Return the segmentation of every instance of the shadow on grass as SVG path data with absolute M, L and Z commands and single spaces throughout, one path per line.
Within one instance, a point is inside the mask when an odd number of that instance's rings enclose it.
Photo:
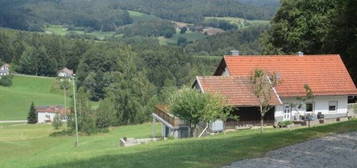
M 151 144 L 125 148 L 117 148 L 117 151 L 109 151 L 114 154 L 96 156 L 91 158 L 44 166 L 40 168 L 80 168 L 99 167 L 97 168 L 132 167 L 168 167 L 172 168 L 181 167 L 217 167 L 228 164 L 234 161 L 244 159 L 262 156 L 267 152 L 272 150 L 293 144 L 320 137 L 325 136 L 331 133 L 340 133 L 352 131 L 357 131 L 357 120 L 317 127 L 292 130 L 270 130 L 261 135 L 255 131 L 245 131 L 212 137 L 208 137 L 197 139 L 174 140 L 170 141 L 153 143 Z

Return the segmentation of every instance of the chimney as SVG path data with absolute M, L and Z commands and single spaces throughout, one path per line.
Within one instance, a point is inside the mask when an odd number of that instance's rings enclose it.
M 239 56 L 240 54 L 239 50 L 232 50 L 230 51 L 232 56 Z
M 298 51 L 297 54 L 299 56 L 304 56 L 304 53 L 302 51 Z

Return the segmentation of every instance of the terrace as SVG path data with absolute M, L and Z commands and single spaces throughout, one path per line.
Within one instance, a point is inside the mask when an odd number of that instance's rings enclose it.
M 154 118 L 160 121 L 166 125 L 167 126 L 173 128 L 177 128 L 181 126 L 185 126 L 186 125 L 185 122 L 172 114 L 168 112 L 168 107 L 164 105 L 156 105 L 155 108 L 155 112 L 152 114 Z

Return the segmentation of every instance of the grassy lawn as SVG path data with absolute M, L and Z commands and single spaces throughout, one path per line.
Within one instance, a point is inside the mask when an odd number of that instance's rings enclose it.
M 266 129 L 264 134 L 258 134 L 259 130 L 249 130 L 234 132 L 201 138 L 162 141 L 138 146 L 124 148 L 118 146 L 119 137 L 148 137 L 151 133 L 151 125 L 147 124 L 131 126 L 126 126 L 114 128 L 109 133 L 90 136 L 80 136 L 80 145 L 77 149 L 73 147 L 74 137 L 69 136 L 57 137 L 51 137 L 47 136 L 54 130 L 48 125 L 11 125 L 0 129 L 0 164 L 2 168 L 22 167 L 65 168 L 76 168 L 99 167 L 103 168 L 118 167 L 196 167 L 200 168 L 207 167 L 219 167 L 230 163 L 237 160 L 261 156 L 268 151 L 307 140 L 324 136 L 333 133 L 339 133 L 351 131 L 357 131 L 357 120 L 344 122 L 317 127 L 291 130 L 285 129 Z
M 13 85 L 10 87 L 4 87 L 0 86 L 0 106 L 1 104 L 0 113 L 0 120 L 25 120 L 30 106 L 31 102 L 33 102 L 37 105 L 44 105 L 63 104 L 64 99 L 62 94 L 59 90 L 55 89 L 55 78 L 32 77 L 30 76 L 14 76 L 13 81 Z

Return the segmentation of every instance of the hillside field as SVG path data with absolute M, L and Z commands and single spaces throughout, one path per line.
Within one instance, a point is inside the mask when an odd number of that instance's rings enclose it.
M 138 168 L 136 167 L 149 168 L 162 168 L 166 167 L 175 168 L 182 168 L 186 167 L 199 168 L 207 168 L 220 167 L 229 164 L 234 161 L 262 156 L 267 152 L 285 146 L 328 135 L 332 133 L 340 133 L 353 131 L 357 131 L 357 120 L 350 121 L 327 125 L 309 128 L 287 129 L 265 129 L 264 133 L 260 134 L 258 129 L 237 131 L 219 135 L 199 138 L 193 138 L 161 141 L 148 144 L 125 148 L 119 146 L 119 139 L 123 137 L 150 137 L 152 132 L 151 124 L 115 127 L 111 129 L 109 133 L 102 133 L 90 136 L 80 136 L 80 141 L 78 149 L 74 147 L 75 136 L 66 136 L 52 137 L 48 135 L 54 131 L 50 125 L 0 125 L 0 162 L 1 168 L 77 168 L 100 167 L 104 168 L 115 167 Z M 157 128 L 157 134 L 161 131 Z
M 270 23 L 270 21 L 268 20 L 249 20 L 237 17 L 205 17 L 205 20 L 222 20 L 232 23 L 230 24 L 235 24 L 239 29 L 246 28 L 250 26 L 257 25 L 266 25 Z
M 56 86 L 56 79 L 54 78 L 43 77 L 23 76 L 14 76 L 13 81 L 13 85 L 10 87 L 4 87 L 0 86 L 0 120 L 25 120 L 32 101 L 36 105 L 47 105 L 64 104 L 64 98 L 63 94 Z

